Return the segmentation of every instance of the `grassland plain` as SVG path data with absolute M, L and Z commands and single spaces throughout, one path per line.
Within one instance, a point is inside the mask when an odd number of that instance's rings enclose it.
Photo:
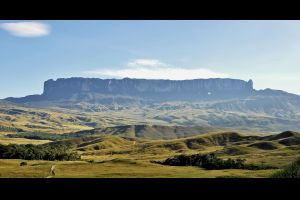
M 70 139 L 55 142 L 67 144 L 74 150 L 79 152 L 82 158 L 81 161 L 27 161 L 27 166 L 20 166 L 20 163 L 25 160 L 0 160 L 0 177 L 38 177 L 42 178 L 47 177 L 51 166 L 56 165 L 56 178 L 71 177 L 91 177 L 95 178 L 100 177 L 113 178 L 118 177 L 129 178 L 140 177 L 138 178 L 148 177 L 152 178 L 161 177 L 171 178 L 175 177 L 202 178 L 230 177 L 251 178 L 260 178 L 269 177 L 274 173 L 295 160 L 300 154 L 300 150 L 299 145 L 286 145 L 279 143 L 287 138 L 298 138 L 298 133 L 284 133 L 274 136 L 249 136 L 233 132 L 226 132 L 222 133 L 211 133 L 193 137 L 170 140 L 153 140 L 138 138 L 133 138 L 111 135 L 97 136 L 84 139 L 80 138 Z M 279 169 L 257 170 L 228 169 L 224 170 L 206 170 L 202 168 L 189 166 L 166 166 L 151 162 L 154 161 L 161 161 L 172 156 L 182 154 L 210 153 L 213 152 L 223 159 L 230 158 L 245 158 L 246 162 L 258 165 L 267 165 L 276 167 Z M 273 143 L 271 150 L 269 145 Z M 268 144 L 265 149 L 264 143 Z
M 29 164 L 26 166 L 20 166 L 21 160 L 0 160 L 0 177 L 5 178 L 45 178 L 49 176 L 49 171 L 52 165 L 56 165 L 56 178 L 204 178 L 227 177 L 247 177 L 260 178 L 267 177 L 275 170 L 237 170 L 233 169 L 229 170 L 206 170 L 196 167 L 191 167 L 189 166 L 185 167 L 165 166 L 151 163 L 144 161 L 138 161 L 114 158 L 110 160 L 99 162 L 91 163 L 83 161 L 25 161 Z

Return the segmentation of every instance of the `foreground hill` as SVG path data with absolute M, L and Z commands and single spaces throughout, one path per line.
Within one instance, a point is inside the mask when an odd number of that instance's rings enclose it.
M 209 133 L 193 137 L 170 140 L 152 140 L 112 135 L 92 136 L 81 138 L 67 139 L 50 143 L 50 145 L 64 144 L 80 152 L 83 160 L 103 163 L 112 161 L 113 158 L 115 164 L 126 162 L 127 163 L 145 162 L 150 163 L 154 160 L 162 160 L 177 155 L 183 154 L 214 153 L 222 158 L 237 158 L 246 159 L 247 163 L 251 164 L 260 165 L 264 164 L 280 168 L 296 159 L 300 154 L 300 143 L 294 144 L 286 144 L 280 142 L 288 139 L 297 141 L 300 137 L 300 133 L 296 133 L 291 136 L 285 133 L 274 135 L 278 139 L 269 140 L 269 137 L 263 136 L 249 136 L 233 132 L 223 132 L 221 133 Z

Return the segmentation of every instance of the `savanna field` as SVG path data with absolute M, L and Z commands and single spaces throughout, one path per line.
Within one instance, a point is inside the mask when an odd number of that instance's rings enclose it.
M 54 165 L 56 169 L 55 178 L 62 178 L 66 177 L 71 178 L 81 177 L 98 178 L 102 177 L 109 178 L 120 177 L 127 178 L 142 177 L 156 178 L 160 177 L 171 178 L 179 177 L 186 178 L 262 178 L 271 177 L 274 173 L 279 172 L 288 164 L 296 160 L 300 152 L 299 144 L 294 146 L 295 141 L 299 141 L 299 133 L 291 132 L 287 132 L 276 135 L 268 136 L 250 136 L 233 132 L 214 132 L 192 137 L 179 139 L 161 140 L 153 140 L 129 137 L 123 136 L 94 134 L 93 136 L 72 138 L 54 141 L 46 140 L 18 138 L 9 138 L 2 134 L 2 144 L 7 145 L 11 143 L 18 145 L 24 145 L 30 143 L 37 146 L 46 145 L 50 149 L 52 145 L 57 149 L 56 145 L 64 145 L 67 151 L 72 153 L 76 152 L 80 157 L 73 160 L 51 160 L 52 158 L 45 157 L 47 160 L 15 159 L 12 154 L 10 159 L 5 158 L 0 160 L 0 177 L 6 178 L 21 177 L 36 177 L 43 178 L 50 177 L 49 172 L 50 168 Z M 260 169 L 206 169 L 200 166 L 175 166 L 165 165 L 158 163 L 178 155 L 195 155 L 199 153 L 205 155 L 213 153 L 219 158 L 223 160 L 232 159 L 244 159 L 247 164 L 256 166 Z M 27 164 L 21 166 L 22 161 Z M 30 155 L 28 150 L 25 155 Z M 68 137 L 73 137 L 71 133 Z

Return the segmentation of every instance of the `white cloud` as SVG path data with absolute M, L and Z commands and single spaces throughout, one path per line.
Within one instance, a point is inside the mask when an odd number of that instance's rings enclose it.
M 38 22 L 17 22 L 13 23 L 6 23 L 0 24 L 0 28 L 7 31 L 13 35 L 19 37 L 38 37 L 45 36 L 49 34 L 50 34 L 50 26 L 46 24 Z
M 152 59 L 137 59 L 132 61 L 131 61 L 127 63 L 127 66 L 132 67 L 162 67 L 167 66 L 166 64 L 159 61 L 160 60 Z
M 86 73 L 94 75 L 101 76 L 123 78 L 127 77 L 130 78 L 160 79 L 181 80 L 189 79 L 210 78 L 226 78 L 230 75 L 222 73 L 216 72 L 209 69 L 199 68 L 191 68 L 173 67 L 158 60 L 138 59 L 127 63 L 126 67 L 122 69 L 106 69 L 87 71 Z

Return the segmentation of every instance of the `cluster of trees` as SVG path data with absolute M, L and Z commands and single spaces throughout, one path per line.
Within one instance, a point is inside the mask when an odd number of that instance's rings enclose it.
M 274 173 L 271 177 L 272 178 L 300 178 L 300 158 L 298 158 L 298 159 L 289 165 L 287 166 L 283 169 L 279 171 Z
M 226 160 L 221 159 L 216 156 L 216 155 L 212 153 L 213 154 L 206 154 L 184 155 L 178 155 L 174 157 L 166 159 L 165 161 L 159 163 L 164 165 L 181 166 L 196 166 L 211 170 L 216 169 L 248 169 L 252 170 L 265 169 L 273 168 L 269 166 L 268 166 L 249 164 L 245 164 L 246 159 L 233 159 L 229 158 Z
M 23 133 L 14 134 L 10 134 L 6 135 L 6 137 L 15 138 L 22 138 L 40 140 L 48 140 L 57 141 L 66 139 L 70 139 L 84 137 L 92 136 L 94 135 L 93 133 L 83 132 L 73 133 L 55 134 L 43 132 L 21 132 Z
M 80 155 L 76 152 L 70 151 L 66 146 L 61 144 L 57 145 L 31 145 L 33 144 L 19 145 L 14 144 L 6 145 L 1 145 L 0 143 L 0 159 L 14 159 L 35 160 L 52 160 L 50 161 L 57 160 L 76 160 L 80 159 Z
M 13 127 L 1 126 L 0 124 L 0 131 L 7 132 L 21 132 L 24 130 L 17 128 Z
M 5 137 L 16 138 L 24 138 L 28 139 L 43 140 L 49 140 L 56 141 L 66 139 L 69 137 L 65 137 L 61 135 L 63 134 L 53 134 L 42 132 L 21 132 L 23 133 L 15 134 L 9 134 Z

